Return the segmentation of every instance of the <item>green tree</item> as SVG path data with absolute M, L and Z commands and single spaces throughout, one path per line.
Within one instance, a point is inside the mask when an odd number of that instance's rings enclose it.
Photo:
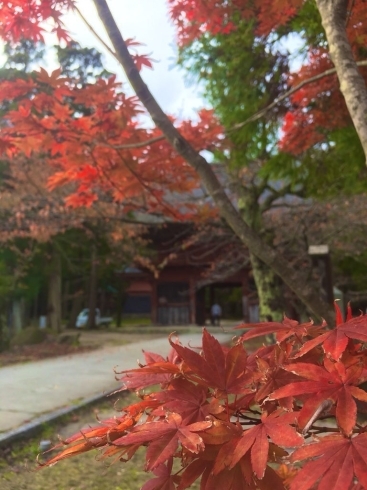
M 298 205 L 306 198 L 322 200 L 364 192 L 367 185 L 367 175 L 362 148 L 350 118 L 339 129 L 340 121 L 328 112 L 335 102 L 324 90 L 321 81 L 314 89 L 316 101 L 310 100 L 311 109 L 313 103 L 323 115 L 328 118 L 328 123 L 322 131 L 322 136 L 311 134 L 309 138 L 299 130 L 296 139 L 290 131 L 281 137 L 281 141 L 294 138 L 294 152 L 284 151 L 279 143 L 279 133 L 290 110 L 289 99 L 285 99 L 283 103 L 273 104 L 287 89 L 287 82 L 294 58 L 303 59 L 311 49 L 321 49 L 325 44 L 325 36 L 316 6 L 308 1 L 287 26 L 281 26 L 266 36 L 258 36 L 258 21 L 240 19 L 234 15 L 232 22 L 237 26 L 230 33 L 213 35 L 209 31 L 180 49 L 180 63 L 203 88 L 203 93 L 213 107 L 226 131 L 228 149 L 215 155 L 217 161 L 225 165 L 231 181 L 236 183 L 238 206 L 246 222 L 271 246 L 275 241 L 275 232 L 268 224 L 269 213 L 273 213 L 282 201 L 288 206 L 294 203 Z M 259 296 L 260 310 L 263 319 L 270 315 L 279 319 L 285 310 L 284 297 L 284 288 L 279 277 L 251 252 L 251 263 Z M 296 268 L 305 262 L 303 250 L 290 247 L 281 251 L 293 257 Z M 289 36 L 296 38 L 300 47 L 290 54 L 285 47 Z M 283 222 L 283 231 L 287 234 L 287 225 Z M 301 256 L 297 264 L 297 253 Z
M 277 143 L 280 120 L 285 111 L 277 107 L 264 118 L 255 120 L 235 130 L 236 125 L 247 119 L 269 104 L 285 90 L 285 75 L 289 69 L 289 60 L 280 50 L 278 39 L 259 38 L 255 33 L 257 23 L 250 21 L 238 21 L 236 30 L 228 35 L 219 34 L 215 36 L 208 33 L 181 50 L 180 59 L 183 66 L 203 84 L 204 96 L 208 98 L 220 120 L 227 132 L 229 150 L 215 155 L 218 162 L 223 162 L 233 181 L 237 183 L 234 190 L 239 197 L 238 205 L 244 219 L 269 245 L 273 244 L 274 234 L 265 228 L 263 215 L 271 209 L 273 203 L 284 196 L 294 193 L 295 185 L 291 185 L 288 177 L 276 180 L 271 178 L 266 170 L 271 160 L 278 156 Z M 263 319 L 270 316 L 280 319 L 285 310 L 283 289 L 279 277 L 251 252 L 251 264 L 259 296 L 260 312 Z

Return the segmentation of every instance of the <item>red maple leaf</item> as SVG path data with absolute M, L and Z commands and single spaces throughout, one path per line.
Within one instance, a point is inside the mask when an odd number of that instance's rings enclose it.
M 216 474 L 207 470 L 203 475 L 201 483 L 203 489 L 206 490 L 220 489 L 227 490 L 266 490 L 270 489 L 275 490 L 286 490 L 280 478 L 272 468 L 268 466 L 266 468 L 263 477 L 260 479 L 253 475 L 252 470 L 251 461 L 248 455 L 246 455 L 232 468 L 227 468 L 220 473 Z
M 134 418 L 129 415 L 124 415 L 126 416 L 104 420 L 100 426 L 88 428 L 80 431 L 76 434 L 70 437 L 61 443 L 53 447 L 52 450 L 58 449 L 64 445 L 68 446 L 65 449 L 55 456 L 50 459 L 45 463 L 41 463 L 41 466 L 49 466 L 54 464 L 63 459 L 67 458 L 98 448 L 104 447 L 110 442 L 120 438 L 125 434 L 127 430 L 135 424 L 139 417 Z
M 133 55 L 132 56 L 132 57 L 139 72 L 144 66 L 152 69 L 153 69 L 153 59 L 146 55 L 142 55 L 137 54 Z
M 183 419 L 184 424 L 192 423 L 203 420 L 210 415 L 217 415 L 223 412 L 224 408 L 217 399 L 213 398 L 208 402 L 208 392 L 207 388 L 192 383 L 187 380 L 178 378 L 179 379 L 173 379 L 170 385 L 170 389 L 156 394 L 155 399 L 160 401 L 161 406 L 154 414 L 166 411 L 180 413 Z
M 261 479 L 264 475 L 268 460 L 269 448 L 269 436 L 275 444 L 288 447 L 293 447 L 302 445 L 304 441 L 302 437 L 290 424 L 295 423 L 297 417 L 295 413 L 288 413 L 278 410 L 268 415 L 267 413 L 262 414 L 259 424 L 243 432 L 241 436 L 231 440 L 221 448 L 216 461 L 213 472 L 217 474 L 227 468 L 232 469 L 248 451 L 251 451 L 251 461 L 253 472 Z
M 173 458 L 170 458 L 167 463 L 167 465 L 162 464 L 153 470 L 153 472 L 156 477 L 147 481 L 141 488 L 141 490 L 175 490 L 176 488 L 175 482 L 176 484 L 179 480 L 179 476 L 171 475 L 173 463 Z
M 245 394 L 246 386 L 251 383 L 254 375 L 246 372 L 246 368 L 247 354 L 242 345 L 239 344 L 227 350 L 223 348 L 215 337 L 209 334 L 205 328 L 203 330 L 203 355 L 200 355 L 190 349 L 174 343 L 170 340 L 172 346 L 177 352 L 184 362 L 195 374 L 195 379 L 200 382 L 200 378 L 205 381 L 205 384 L 227 394 Z
M 147 351 L 143 351 L 147 365 L 135 369 L 125 370 L 118 374 L 125 374 L 120 379 L 123 383 L 123 389 L 138 390 L 157 384 L 167 384 L 172 379 L 173 375 L 176 375 L 180 373 L 180 368 L 178 364 L 178 357 L 175 351 L 172 349 L 167 359 L 165 359 L 160 355 Z
M 315 328 L 322 328 L 320 327 L 315 327 L 312 321 L 311 322 L 300 324 L 296 321 L 285 317 L 282 322 L 265 322 L 250 324 L 242 324 L 234 328 L 237 329 L 249 329 L 246 333 L 239 337 L 238 342 L 242 342 L 261 336 L 263 336 L 275 333 L 277 341 L 281 342 L 293 336 L 301 340 L 302 338 L 311 334 Z
M 272 400 L 292 396 L 297 396 L 312 395 L 307 398 L 300 412 L 298 422 L 301 428 L 305 427 L 322 404 L 328 400 L 336 404 L 336 417 L 338 424 L 346 435 L 350 435 L 355 425 L 356 421 L 357 408 L 354 398 L 363 401 L 367 401 L 367 393 L 355 385 L 361 384 L 361 378 L 363 371 L 363 366 L 359 363 L 346 368 L 343 363 L 334 363 L 326 359 L 324 363 L 325 368 L 309 363 L 298 363 L 285 366 L 282 368 L 309 380 L 291 383 L 274 391 L 268 398 Z
M 367 315 L 362 315 L 353 319 L 350 305 L 348 305 L 348 309 L 346 321 L 344 323 L 340 309 L 337 304 L 335 304 L 336 316 L 336 328 L 326 332 L 312 340 L 305 343 L 294 358 L 301 357 L 315 347 L 321 344 L 325 353 L 336 361 L 338 361 L 347 347 L 349 339 L 360 340 L 367 343 Z
M 149 445 L 146 458 L 147 464 L 147 469 L 151 470 L 155 468 L 166 461 L 175 454 L 179 442 L 192 453 L 198 453 L 204 449 L 204 444 L 203 440 L 197 433 L 209 428 L 213 425 L 211 421 L 202 421 L 187 425 L 182 424 L 182 417 L 178 414 L 172 413 L 167 415 L 166 420 L 145 423 L 134 427 L 129 434 L 114 441 L 113 445 L 120 446 L 127 446 L 148 443 Z
M 345 490 L 350 489 L 352 484 L 354 474 L 358 479 L 362 488 L 367 488 L 367 434 L 364 433 L 352 438 L 345 438 L 341 434 L 323 437 L 316 443 L 307 445 L 295 451 L 291 457 L 291 462 L 302 461 L 308 459 L 318 458 L 307 463 L 299 472 L 293 480 L 291 486 L 291 490 L 310 490 L 319 481 L 317 488 L 320 490 Z
M 278 346 L 273 346 L 273 347 L 266 359 L 255 353 L 253 354 L 256 358 L 256 367 L 258 375 L 257 384 L 257 389 L 253 399 L 257 402 L 261 402 L 272 392 L 281 387 L 299 379 L 292 373 L 283 369 L 284 364 L 287 362 L 289 354 L 289 348 L 287 352 Z M 280 404 L 284 409 L 292 410 L 293 406 L 293 400 L 291 396 L 280 400 Z M 290 347 L 290 343 L 288 345 L 284 347 Z

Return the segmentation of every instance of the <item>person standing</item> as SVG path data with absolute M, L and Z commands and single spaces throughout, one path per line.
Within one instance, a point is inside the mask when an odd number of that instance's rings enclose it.
M 220 305 L 216 303 L 212 305 L 211 310 L 211 322 L 213 326 L 215 325 L 220 326 L 220 322 L 222 314 L 222 310 Z

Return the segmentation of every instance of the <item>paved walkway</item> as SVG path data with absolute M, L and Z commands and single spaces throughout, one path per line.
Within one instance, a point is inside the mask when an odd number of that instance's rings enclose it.
M 114 366 L 119 370 L 129 369 L 137 366 L 137 359 L 144 361 L 142 349 L 166 355 L 170 348 L 166 336 L 162 338 L 119 346 L 106 347 L 95 351 L 22 364 L 12 365 L 0 369 L 0 433 L 8 432 L 32 421 L 43 415 L 68 406 L 78 404 L 84 400 L 102 395 L 120 387 L 120 383 L 115 380 L 113 370 Z M 196 334 L 179 335 L 180 341 L 184 345 L 201 346 L 201 333 Z M 233 336 L 220 333 L 215 335 L 221 343 L 229 339 Z

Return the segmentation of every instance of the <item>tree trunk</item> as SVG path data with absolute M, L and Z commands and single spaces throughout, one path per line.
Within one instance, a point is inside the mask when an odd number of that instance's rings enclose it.
M 260 259 L 254 253 L 250 253 L 251 266 L 259 300 L 259 312 L 261 321 L 266 321 L 270 316 L 274 320 L 280 321 L 283 318 L 285 307 L 282 288 L 283 284 L 279 276 Z M 263 210 L 259 204 L 259 191 L 254 187 L 248 187 L 246 190 L 242 185 L 239 190 L 241 197 L 238 203 L 241 214 L 245 222 L 249 224 L 251 228 L 259 233 L 264 230 L 263 215 Z M 263 240 L 270 245 L 274 239 L 272 233 L 263 233 Z
M 18 333 L 22 330 L 24 326 L 23 317 L 23 302 L 22 298 L 18 299 L 14 299 L 12 305 L 12 331 L 13 335 L 17 334 Z
M 1 352 L 7 348 L 7 346 L 5 334 L 5 328 L 2 315 L 0 313 L 0 352 Z
M 8 321 L 8 315 L 9 305 L 7 301 L 2 301 L 0 304 L 0 352 L 1 352 L 9 348 L 10 342 L 10 335 Z
M 317 5 L 325 32 L 329 47 L 330 55 L 335 66 L 336 71 L 340 84 L 340 89 L 345 99 L 347 107 L 360 140 L 364 151 L 367 164 L 367 90 L 365 82 L 359 70 L 347 37 L 346 26 L 349 0 L 316 0 Z
M 52 330 L 59 333 L 61 330 L 61 258 L 58 252 L 53 248 L 50 266 L 48 294 L 47 324 Z
M 252 254 L 250 254 L 251 264 L 258 295 L 259 299 L 259 303 L 260 321 L 266 321 L 271 317 L 273 321 L 281 321 L 283 317 L 284 309 L 283 301 L 281 299 L 281 285 L 279 277 L 262 261 Z
M 122 66 L 131 84 L 140 100 L 150 114 L 153 120 L 179 155 L 196 170 L 202 182 L 218 208 L 220 213 L 243 243 L 248 247 L 250 251 L 260 259 L 277 274 L 281 277 L 284 281 L 316 316 L 325 318 L 330 326 L 334 326 L 334 313 L 332 307 L 320 299 L 318 292 L 307 281 L 304 274 L 292 268 L 286 259 L 279 254 L 275 249 L 267 245 L 263 239 L 244 221 L 232 203 L 208 162 L 189 143 L 174 126 L 169 118 L 163 111 L 142 79 L 131 56 L 114 19 L 105 0 L 94 0 L 98 14 L 108 34 L 116 53 L 116 58 Z
M 97 304 L 97 258 L 96 247 L 93 243 L 91 254 L 91 268 L 90 272 L 89 293 L 89 298 L 88 302 L 89 314 L 87 323 L 86 327 L 89 329 L 94 329 L 97 327 L 96 322 L 96 315 L 95 315 Z
M 62 298 L 62 318 L 67 318 L 69 313 L 69 309 L 70 289 L 70 281 L 68 280 L 64 282 Z
M 69 319 L 68 324 L 68 328 L 75 328 L 76 324 L 77 318 L 82 309 L 83 305 L 84 295 L 81 291 L 76 291 L 72 298 L 72 305 Z

